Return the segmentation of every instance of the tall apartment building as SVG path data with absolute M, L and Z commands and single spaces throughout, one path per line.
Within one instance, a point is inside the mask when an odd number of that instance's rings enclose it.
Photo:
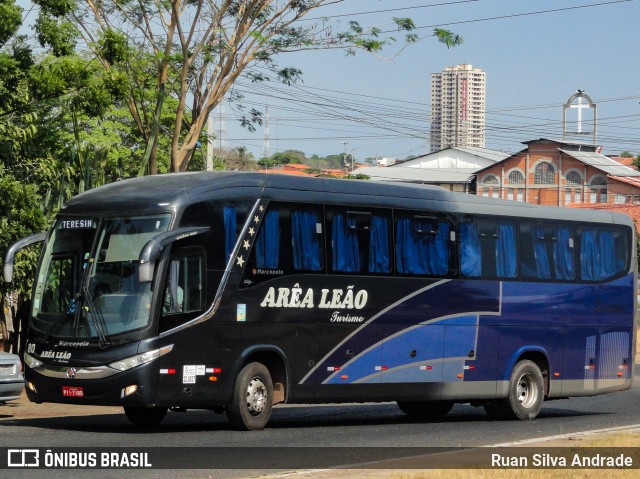
M 431 151 L 437 151 L 449 147 L 485 147 L 486 73 L 470 64 L 462 64 L 447 68 L 443 72 L 431 74 L 431 122 L 430 137 Z

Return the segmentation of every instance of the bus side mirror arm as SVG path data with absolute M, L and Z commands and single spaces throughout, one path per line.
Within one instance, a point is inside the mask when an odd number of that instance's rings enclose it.
M 211 229 L 208 227 L 184 227 L 162 233 L 149 240 L 142 249 L 139 256 L 139 270 L 138 274 L 140 283 L 151 282 L 153 278 L 155 263 L 157 258 L 162 250 L 167 246 L 177 241 L 205 233 Z
M 40 233 L 34 234 L 21 239 L 12 245 L 8 250 L 5 257 L 3 268 L 3 279 L 5 283 L 11 283 L 13 279 L 13 272 L 15 257 L 18 252 L 26 247 L 36 243 L 45 241 L 47 233 L 45 231 Z

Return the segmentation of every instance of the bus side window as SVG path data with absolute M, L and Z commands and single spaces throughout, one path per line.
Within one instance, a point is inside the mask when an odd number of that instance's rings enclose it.
M 321 271 L 323 268 L 322 245 L 323 226 L 321 220 L 322 216 L 319 211 L 309 208 L 292 208 L 291 213 L 291 242 L 293 261 L 293 269 L 296 271 Z
M 575 279 L 574 252 L 574 241 L 572 228 L 565 226 L 560 226 L 527 222 L 520 225 L 521 265 L 523 278 L 534 279 L 553 279 L 566 281 Z
M 628 236 L 623 228 L 584 227 L 580 232 L 580 276 L 583 281 L 598 281 L 608 279 L 627 271 L 629 259 L 628 250 Z
M 188 207 L 180 220 L 180 226 L 210 226 L 210 231 L 199 240 L 207 249 L 208 270 L 224 270 L 226 266 L 253 203 L 251 200 L 231 200 L 224 203 L 214 201 L 198 203 Z
M 255 267 L 262 269 L 276 269 L 280 268 L 280 212 L 278 207 L 271 207 L 265 215 L 257 236 L 254 248 L 255 254 Z
M 517 268 L 517 252 L 514 223 L 510 221 L 496 220 L 483 220 L 466 219 L 460 226 L 460 247 L 461 271 L 463 276 L 472 277 L 495 278 L 516 278 L 518 273 Z
M 248 266 L 245 270 L 245 279 L 243 287 L 278 276 L 300 271 L 322 271 L 324 267 L 322 238 L 323 230 L 321 222 L 322 210 L 317 207 L 307 207 L 273 202 L 270 203 L 261 223 L 248 261 Z
M 74 255 L 70 254 L 64 255 L 56 255 L 52 257 L 50 265 L 44 286 L 44 291 L 41 304 L 41 312 L 46 313 L 60 313 L 66 310 L 71 300 L 71 294 L 75 289 L 75 266 L 77 263 Z
M 443 218 L 405 213 L 397 213 L 396 218 L 396 254 L 397 270 L 399 274 L 444 276 L 449 273 L 449 267 L 452 245 L 451 241 L 453 229 L 450 222 Z
M 335 272 L 384 274 L 391 272 L 390 255 L 389 226 L 389 216 L 378 212 L 342 210 L 337 210 L 327 214 L 327 223 L 330 229 L 331 245 L 330 251 L 331 261 L 331 270 Z
M 205 268 L 204 251 L 200 248 L 188 248 L 173 255 L 168 268 L 167 275 L 162 301 L 162 309 L 161 330 L 164 331 L 176 326 L 183 322 L 193 318 L 199 313 L 203 312 L 205 308 Z

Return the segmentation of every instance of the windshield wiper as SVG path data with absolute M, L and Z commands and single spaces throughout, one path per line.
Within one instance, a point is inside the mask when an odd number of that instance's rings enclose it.
M 43 339 L 46 343 L 50 338 L 53 332 L 70 314 L 77 315 L 78 311 L 79 300 L 81 296 L 79 292 L 74 298 L 72 298 L 67 307 L 55 320 L 49 327 L 46 332 Z
M 82 289 L 86 304 L 85 309 L 87 312 L 91 314 L 95 328 L 99 338 L 99 345 L 100 349 L 105 349 L 110 344 L 106 338 L 105 329 L 106 331 L 106 326 L 103 315 L 100 308 L 96 307 L 85 283 Z

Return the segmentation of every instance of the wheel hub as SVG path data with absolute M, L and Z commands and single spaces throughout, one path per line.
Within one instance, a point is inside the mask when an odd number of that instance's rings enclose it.
M 260 415 L 265 409 L 267 401 L 267 390 L 265 385 L 260 378 L 256 377 L 249 382 L 247 389 L 247 407 L 250 413 L 255 416 Z
M 536 403 L 538 394 L 534 378 L 531 374 L 527 373 L 519 378 L 517 385 L 517 398 L 519 402 L 523 407 L 528 408 L 532 407 Z

